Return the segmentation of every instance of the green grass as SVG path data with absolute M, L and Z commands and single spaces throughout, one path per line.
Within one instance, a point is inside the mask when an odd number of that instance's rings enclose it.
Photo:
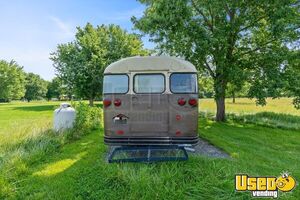
M 21 129 L 26 129 L 41 128 L 48 128 L 52 121 L 52 114 L 55 108 L 59 106 L 59 102 L 32 102 L 28 103 L 15 102 L 11 103 L 0 103 L 0 137 L 9 134 L 10 136 L 15 133 L 20 132 Z
M 0 175 L 0 198 L 11 194 L 15 192 L 14 190 L 21 177 L 27 172 L 27 166 L 39 160 L 47 155 L 51 152 L 57 151 L 62 142 L 61 137 L 57 137 L 54 133 L 48 130 L 52 127 L 52 114 L 54 109 L 60 103 L 54 102 L 34 102 L 28 103 L 15 102 L 7 104 L 0 104 Z
M 100 123 L 102 110 L 98 108 L 92 108 L 92 109 L 85 104 L 76 104 L 77 112 L 79 118 L 76 118 L 75 128 L 59 133 L 52 131 L 52 121 L 53 109 L 57 107 L 52 103 L 39 102 L 35 103 L 25 103 L 23 108 L 21 104 L 17 103 L 2 105 L 2 110 L 1 115 L 6 116 L 0 119 L 0 122 L 8 127 L 11 125 L 10 129 L 8 128 L 0 134 L 0 199 L 14 196 L 19 187 L 18 186 L 20 179 L 28 174 L 31 165 L 46 158 L 47 156 L 59 151 L 62 146 L 70 142 L 80 138 L 94 129 L 99 127 Z M 24 113 L 24 112 L 28 114 L 28 118 Z M 7 120 L 10 116 L 12 120 Z M 6 111 L 5 107 L 7 107 L 7 113 Z M 9 122 L 14 121 L 14 123 Z
M 193 157 L 187 162 L 158 163 L 149 165 L 132 163 L 120 164 L 109 164 L 105 162 L 106 147 L 103 143 L 103 135 L 101 130 L 95 131 L 81 140 L 65 146 L 61 152 L 48 157 L 47 161 L 38 163 L 30 167 L 30 174 L 21 184 L 17 197 L 32 199 L 119 199 L 120 195 L 126 199 L 185 199 L 190 198 L 194 199 L 205 198 L 212 199 L 249 198 L 251 194 L 234 192 L 234 173 L 247 173 L 253 175 L 277 175 L 286 170 L 292 172 L 296 179 L 300 179 L 299 165 L 300 161 L 300 134 L 292 131 L 285 131 L 248 125 L 232 124 L 218 124 L 201 118 L 200 123 L 200 135 L 228 152 L 232 155 L 232 159 L 215 159 L 203 157 Z M 300 196 L 298 189 L 284 196 L 291 199 Z
M 17 189 L 11 193 L 10 199 L 198 199 L 202 198 L 209 199 L 250 199 L 250 193 L 238 193 L 234 191 L 234 174 L 239 173 L 245 173 L 255 176 L 279 176 L 282 171 L 290 171 L 298 182 L 300 178 L 300 131 L 266 127 L 232 121 L 225 123 L 216 123 L 208 119 L 200 118 L 199 123 L 199 132 L 200 136 L 223 149 L 231 155 L 231 159 L 223 159 L 209 158 L 202 156 L 193 156 L 186 162 L 175 162 L 146 164 L 138 163 L 108 164 L 105 160 L 107 147 L 103 143 L 103 129 L 97 129 L 81 139 L 67 144 L 55 151 L 46 152 L 43 158 L 23 165 L 23 173 L 17 173 L 17 180 L 14 184 Z M 0 106 L 0 116 L 5 116 L 5 107 L 9 110 L 12 119 L 18 118 L 20 113 L 26 116 L 23 109 L 17 109 L 13 107 L 26 107 L 28 104 L 9 104 Z M 294 192 L 279 195 L 285 199 L 298 199 L 300 195 L 300 190 L 298 185 Z M 32 118 L 33 122 L 43 115 L 51 120 L 53 110 L 46 110 L 35 111 L 42 114 Z M 10 120 L 5 122 L 0 118 L 0 124 L 5 124 L 8 128 Z M 232 106 L 233 112 L 242 109 Z M 38 104 L 34 106 L 41 106 L 44 104 Z M 30 119 L 26 123 L 30 123 Z
M 251 100 L 243 98 L 239 98 L 235 104 L 231 103 L 231 99 L 226 99 L 226 107 L 227 119 L 236 121 L 244 123 L 251 123 L 257 125 L 283 129 L 300 130 L 300 110 L 295 109 L 292 104 L 292 99 L 287 98 L 277 99 L 267 99 L 267 105 L 263 107 L 256 105 L 254 100 Z M 202 116 L 212 119 L 215 117 L 215 113 L 216 111 L 215 107 L 215 103 L 213 99 L 201 99 L 200 102 L 199 109 Z
M 232 99 L 226 99 L 226 111 L 230 113 L 249 114 L 251 114 L 261 112 L 271 112 L 284 114 L 299 115 L 300 117 L 300 110 L 295 109 L 292 103 L 292 99 L 290 98 L 271 99 L 267 99 L 267 105 L 265 106 L 257 106 L 254 99 L 250 100 L 246 98 L 237 98 L 236 103 L 232 103 Z M 215 103 L 213 99 L 202 99 L 200 100 L 200 104 L 199 106 L 201 111 L 206 112 L 215 112 L 216 108 L 216 107 Z

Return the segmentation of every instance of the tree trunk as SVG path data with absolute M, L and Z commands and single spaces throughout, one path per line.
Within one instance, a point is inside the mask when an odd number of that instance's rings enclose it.
M 217 108 L 216 119 L 217 122 L 222 122 L 226 121 L 225 110 L 225 100 L 226 88 L 226 84 L 224 79 L 221 74 L 218 74 L 216 78 L 214 83 L 215 95 L 215 99 Z
M 94 106 L 94 98 L 90 98 L 89 101 L 89 106 Z
M 235 92 L 233 90 L 232 95 L 232 102 L 233 104 L 236 103 Z
M 225 113 L 225 98 L 223 97 L 218 97 L 220 98 L 216 99 L 217 111 L 216 117 L 216 121 L 221 122 L 225 121 L 226 120 Z

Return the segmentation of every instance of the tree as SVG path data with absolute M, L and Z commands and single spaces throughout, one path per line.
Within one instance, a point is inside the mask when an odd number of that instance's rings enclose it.
M 48 83 L 47 87 L 47 91 L 46 96 L 48 100 L 52 100 L 50 99 L 55 98 L 60 99 L 60 95 L 62 95 L 62 82 L 58 77 L 54 77 L 56 78 L 53 78 L 51 82 Z
M 232 103 L 236 103 L 236 99 L 237 93 L 238 93 L 243 89 L 243 85 L 241 84 L 234 84 L 228 83 L 226 93 L 230 94 L 227 96 L 231 95 L 229 96 L 232 97 Z
M 57 51 L 51 54 L 51 58 L 54 63 L 54 65 L 59 77 L 63 80 L 64 84 L 68 85 L 69 89 L 75 92 L 77 96 L 89 99 L 91 106 L 93 103 L 94 99 L 102 94 L 102 84 L 104 68 L 113 62 L 125 57 L 140 55 L 146 55 L 150 53 L 147 50 L 143 49 L 143 44 L 139 36 L 135 34 L 130 34 L 123 30 L 119 26 L 113 25 L 109 25 L 107 26 L 103 25 L 95 27 L 95 28 L 89 23 L 83 28 L 78 27 L 74 42 L 58 45 Z
M 0 101 L 9 101 L 13 99 L 19 99 L 24 96 L 25 90 L 25 74 L 22 67 L 19 66 L 15 61 L 7 62 L 3 60 L 0 60 Z
M 236 97 L 248 97 L 248 94 L 250 87 L 249 83 L 245 81 L 243 81 L 239 83 L 241 84 L 233 84 L 229 83 L 227 87 L 226 93 L 227 93 L 226 97 L 230 98 L 231 96 L 232 100 L 232 103 L 236 103 Z
M 206 75 L 202 75 L 204 76 L 199 76 L 198 80 L 199 90 L 199 94 L 200 98 L 210 98 L 214 97 L 214 96 L 213 79 L 210 77 Z
M 290 58 L 290 65 L 291 67 L 286 70 L 284 75 L 285 83 L 284 91 L 286 94 L 287 92 L 289 96 L 296 96 L 296 98 L 294 98 L 293 103 L 294 104 L 296 108 L 300 109 L 300 51 L 299 49 L 294 51 L 293 51 Z
M 26 76 L 26 87 L 25 85 L 26 90 L 24 98 L 29 102 L 32 100 L 35 100 L 40 99 L 46 97 L 47 89 L 47 82 L 40 77 L 39 75 L 32 73 L 28 73 Z
M 299 9 L 299 1 L 295 0 L 257 1 L 235 1 L 231 0 L 227 1 L 207 0 L 140 0 L 140 2 L 146 5 L 146 9 L 142 17 L 138 19 L 134 16 L 132 20 L 136 27 L 145 34 L 149 34 L 153 41 L 157 43 L 160 50 L 171 55 L 179 56 L 191 61 L 195 65 L 201 73 L 205 72 L 210 74 L 214 81 L 215 99 L 217 107 L 216 121 L 225 121 L 225 100 L 226 90 L 229 83 L 235 84 L 238 77 L 246 74 L 251 87 L 249 91 L 249 96 L 257 98 L 257 103 L 263 105 L 266 103 L 265 98 L 269 95 L 275 97 L 279 95 L 279 88 L 282 87 L 282 79 L 280 78 L 289 67 L 288 54 L 291 46 L 295 41 L 299 40 L 299 20 L 300 16 Z

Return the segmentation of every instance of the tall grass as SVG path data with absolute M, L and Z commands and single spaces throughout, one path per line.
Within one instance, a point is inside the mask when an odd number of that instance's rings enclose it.
M 230 113 L 226 114 L 226 119 L 229 120 L 242 123 L 248 123 L 267 127 L 284 129 L 293 130 L 300 130 L 300 116 L 270 112 L 261 112 L 259 113 L 250 114 L 246 114 Z M 215 116 L 215 114 L 211 112 L 204 112 L 200 111 L 200 116 L 206 118 L 213 120 L 214 120 Z
M 31 166 L 33 174 L 26 177 L 25 181 L 21 183 L 22 190 L 17 193 L 16 197 L 20 199 L 120 199 L 120 193 L 122 199 L 227 199 L 251 199 L 251 192 L 235 192 L 234 181 L 235 174 L 244 173 L 255 176 L 279 176 L 282 171 L 289 171 L 296 180 L 300 180 L 300 135 L 298 131 L 283 130 L 238 123 L 217 123 L 200 117 L 199 124 L 199 135 L 229 153 L 233 157 L 230 159 L 210 158 L 202 156 L 191 156 L 188 162 L 171 162 L 147 164 L 141 163 L 130 163 L 110 164 L 106 162 L 105 157 L 107 148 L 103 143 L 103 136 L 97 130 L 79 140 L 67 145 L 57 154 L 48 156 L 46 161 Z M 297 185 L 294 191 L 280 194 L 280 199 L 299 199 L 300 193 Z
M 12 197 L 14 193 L 18 190 L 18 186 L 22 179 L 23 175 L 29 173 L 28 166 L 38 161 L 45 159 L 47 155 L 57 152 L 63 145 L 73 140 L 79 139 L 79 138 L 100 126 L 102 113 L 100 108 L 95 107 L 91 108 L 85 103 L 74 104 L 77 113 L 74 128 L 58 133 L 51 129 L 51 123 L 39 124 L 33 124 L 32 127 L 23 128 L 16 125 L 13 131 L 13 135 L 7 134 L 1 136 L 0 149 L 0 199 L 3 198 Z

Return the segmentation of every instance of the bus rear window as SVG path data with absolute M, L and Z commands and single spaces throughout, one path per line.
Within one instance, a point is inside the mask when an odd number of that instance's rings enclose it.
M 134 92 L 137 93 L 163 93 L 165 89 L 165 82 L 164 75 L 162 74 L 136 74 L 134 77 Z
M 114 75 L 104 75 L 103 88 L 103 93 L 106 94 L 124 94 L 128 92 L 129 82 L 128 76 L 124 74 L 118 74 Z
M 175 73 L 170 76 L 170 88 L 172 93 L 197 93 L 197 76 L 196 74 L 180 73 Z

